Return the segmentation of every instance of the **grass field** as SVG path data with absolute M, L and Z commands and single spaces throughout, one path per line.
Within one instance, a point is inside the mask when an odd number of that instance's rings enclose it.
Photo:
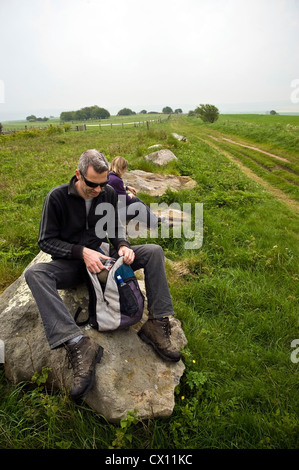
M 201 127 L 201 137 L 219 150 L 228 152 L 236 161 L 241 163 L 266 182 L 280 190 L 289 198 L 298 201 L 299 196 L 298 185 L 299 164 L 298 160 L 299 140 L 299 116 L 285 116 L 240 115 L 236 116 L 224 116 L 212 126 Z
M 184 240 L 174 238 L 154 240 L 165 250 L 167 274 L 176 314 L 182 324 L 189 343 L 183 352 L 186 370 L 176 391 L 176 404 L 172 417 L 141 422 L 131 415 L 120 426 L 109 424 L 86 406 L 74 406 L 63 393 L 53 394 L 44 390 L 42 374 L 34 383 L 15 386 L 8 383 L 1 368 L 0 391 L 0 448 L 33 448 L 216 449 L 295 449 L 299 448 L 298 362 L 291 359 L 291 342 L 298 337 L 298 198 L 299 116 L 235 116 L 221 116 L 212 126 L 192 117 L 174 116 L 168 121 L 151 125 L 149 131 L 144 127 L 91 128 L 84 132 L 60 132 L 56 127 L 51 131 L 19 133 L 0 137 L 1 170 L 0 241 L 0 274 L 2 290 L 17 278 L 39 250 L 36 243 L 40 216 L 44 197 L 52 187 L 66 182 L 74 173 L 79 155 L 88 148 L 99 148 L 110 160 L 120 154 L 129 160 L 131 169 L 188 175 L 197 181 L 196 189 L 175 193 L 170 190 L 159 199 L 140 194 L 148 202 L 204 203 L 204 241 L 200 250 L 184 250 Z M 159 143 L 173 151 L 179 160 L 162 170 L 143 160 L 149 146 Z M 186 136 L 190 143 L 178 142 L 171 135 L 172 131 Z M 222 137 L 259 149 L 254 150 L 226 141 Z M 265 154 L 261 150 L 289 160 L 283 161 Z M 132 243 L 152 241 L 145 238 Z

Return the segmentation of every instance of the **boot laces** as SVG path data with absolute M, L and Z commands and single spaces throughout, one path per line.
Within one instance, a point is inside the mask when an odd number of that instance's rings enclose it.
M 83 363 L 82 358 L 82 353 L 80 349 L 76 344 L 72 349 L 68 347 L 66 349 L 69 363 L 68 367 L 73 369 L 74 373 L 75 376 L 79 376 L 83 377 L 84 375 L 84 369 L 82 366 Z
M 170 344 L 171 327 L 168 317 L 167 319 L 163 319 L 162 328 L 163 334 Z

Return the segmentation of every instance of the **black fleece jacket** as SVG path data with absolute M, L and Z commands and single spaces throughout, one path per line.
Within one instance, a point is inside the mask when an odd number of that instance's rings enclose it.
M 101 191 L 97 197 L 93 198 L 88 217 L 86 217 L 86 207 L 85 200 L 78 194 L 75 184 L 77 180 L 75 175 L 69 183 L 53 188 L 46 197 L 43 208 L 40 226 L 38 243 L 41 250 L 52 255 L 53 258 L 83 259 L 83 248 L 86 247 L 97 250 L 103 241 L 107 242 L 107 238 L 103 232 L 107 227 L 107 235 L 109 240 L 117 251 L 121 245 L 130 247 L 130 243 L 126 240 L 123 227 L 119 227 L 117 222 L 118 218 L 117 213 L 117 195 L 113 188 L 108 185 Z M 110 214 L 110 220 L 107 224 L 107 214 Z M 108 208 L 108 212 L 102 209 Z M 103 203 L 109 204 L 100 206 Z M 111 215 L 115 219 L 111 220 Z

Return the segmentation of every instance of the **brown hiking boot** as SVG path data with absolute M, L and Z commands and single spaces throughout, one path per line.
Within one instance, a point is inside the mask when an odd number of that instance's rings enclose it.
M 74 380 L 70 391 L 70 395 L 73 400 L 77 400 L 83 398 L 93 387 L 95 379 L 95 370 L 96 364 L 100 361 L 103 354 L 103 349 L 100 345 L 96 343 L 88 336 L 83 336 L 77 343 L 71 344 L 66 344 L 65 347 L 67 351 L 67 354 L 74 372 Z
M 161 319 L 149 319 L 142 327 L 138 333 L 139 337 L 146 343 L 151 345 L 161 358 L 168 361 L 176 362 L 180 360 L 181 356 L 179 351 L 175 350 L 174 346 L 171 343 L 170 337 L 171 333 L 171 327 L 168 316 Z

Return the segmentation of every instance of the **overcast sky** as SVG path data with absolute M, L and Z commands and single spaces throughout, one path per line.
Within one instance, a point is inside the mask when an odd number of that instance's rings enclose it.
M 47 115 L 94 105 L 106 108 L 113 114 L 123 107 L 128 107 L 137 112 L 143 109 L 160 111 L 166 105 L 188 111 L 203 103 L 216 104 L 224 113 L 232 104 L 236 111 L 245 111 L 266 105 L 299 111 L 299 103 L 292 102 L 292 83 L 299 85 L 299 0 L 0 0 L 0 121 L 11 118 L 25 118 L 28 114 Z

